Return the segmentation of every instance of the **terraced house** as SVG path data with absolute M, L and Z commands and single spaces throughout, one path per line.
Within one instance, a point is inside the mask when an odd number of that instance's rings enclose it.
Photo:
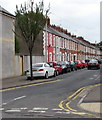
M 47 27 L 45 27 L 43 31 L 39 34 L 34 46 L 33 55 L 33 63 L 41 62 L 54 61 L 74 60 L 81 60 L 89 58 L 102 57 L 101 55 L 102 55 L 99 48 L 96 47 L 96 45 L 89 42 L 83 39 L 85 38 L 81 37 L 76 37 L 75 35 L 71 35 L 68 31 L 56 26 L 57 25 L 51 25 L 50 23 L 50 19 L 48 19 Z M 18 76 L 24 74 L 25 70 L 27 70 L 29 67 L 30 63 L 29 58 L 29 54 L 26 45 L 22 39 L 16 40 L 15 41 L 15 36 L 13 30 L 15 29 L 14 26 L 15 16 L 10 13 L 6 10 L 0 6 L 0 30 L 1 28 L 0 37 L 0 51 L 2 51 L 0 62 L 0 68 L 2 68 L 1 70 L 0 79 L 2 78 L 6 78 L 14 76 Z M 16 49 L 20 48 L 19 49 L 19 50 Z M 16 47 L 19 46 L 18 48 Z
M 45 54 L 47 57 L 46 61 L 58 61 L 75 60 L 82 60 L 90 58 L 97 58 L 102 57 L 102 56 L 101 52 L 99 48 L 97 48 L 96 44 L 93 44 L 88 41 L 84 40 L 84 38 L 82 37 L 76 37 L 76 35 L 70 35 L 72 34 L 68 32 L 68 31 L 54 25 L 50 25 L 50 19 L 48 19 L 48 25 L 47 30 L 44 31 L 44 39 L 45 47 L 44 51 L 47 51 L 47 54 Z

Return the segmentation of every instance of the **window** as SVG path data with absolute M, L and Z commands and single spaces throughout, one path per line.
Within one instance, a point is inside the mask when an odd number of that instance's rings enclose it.
M 51 67 L 47 64 L 44 64 L 44 67 Z
M 52 61 L 52 53 L 50 51 L 49 56 L 50 61 Z
M 63 39 L 61 37 L 61 48 L 63 48 Z
M 43 64 L 36 64 L 32 66 L 33 68 L 36 67 L 43 67 Z
M 56 43 L 55 39 L 56 41 L 56 37 L 57 36 L 53 35 L 53 46 L 55 46 L 55 41 Z
M 52 34 L 48 34 L 50 35 L 49 39 L 50 37 L 49 43 L 52 47 Z

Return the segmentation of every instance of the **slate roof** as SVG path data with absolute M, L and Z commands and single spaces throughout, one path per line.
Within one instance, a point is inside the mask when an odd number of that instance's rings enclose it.
M 76 39 L 72 37 L 71 37 L 68 35 L 62 32 L 60 32 L 57 30 L 49 26 L 47 26 L 47 32 L 48 32 L 60 37 L 71 40 L 80 44 L 82 44 L 89 47 L 96 48 L 94 46 L 89 44 L 90 43 L 86 43 L 76 38 Z M 46 28 L 43 29 L 46 31 Z

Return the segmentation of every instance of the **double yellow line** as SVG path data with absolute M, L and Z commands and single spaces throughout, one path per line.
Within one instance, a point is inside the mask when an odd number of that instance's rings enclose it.
M 76 110 L 70 107 L 71 102 L 77 98 L 81 93 L 87 89 L 99 86 L 101 86 L 102 84 L 97 84 L 95 85 L 91 85 L 84 87 L 83 87 L 79 89 L 73 94 L 68 97 L 64 100 L 60 102 L 59 107 L 67 112 L 70 112 L 71 113 L 80 115 L 85 116 L 91 116 L 97 118 L 101 118 L 99 116 L 92 114 L 84 112 L 79 112 Z

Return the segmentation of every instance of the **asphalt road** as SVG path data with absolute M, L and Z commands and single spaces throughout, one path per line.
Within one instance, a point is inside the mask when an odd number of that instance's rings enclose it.
M 8 90 L 3 92 L 2 95 L 2 104 L 0 110 L 1 112 L 2 110 L 2 117 L 5 118 L 85 118 L 88 116 L 84 116 L 71 113 L 67 111 L 63 110 L 59 107 L 60 102 L 67 98 L 69 96 L 76 92 L 79 89 L 85 86 L 92 85 L 99 83 L 100 83 L 100 70 L 91 70 L 84 69 L 80 70 L 64 74 L 58 76 L 54 78 L 49 78 L 54 80 L 55 81 L 44 82 L 46 83 L 22 87 L 12 90 Z

